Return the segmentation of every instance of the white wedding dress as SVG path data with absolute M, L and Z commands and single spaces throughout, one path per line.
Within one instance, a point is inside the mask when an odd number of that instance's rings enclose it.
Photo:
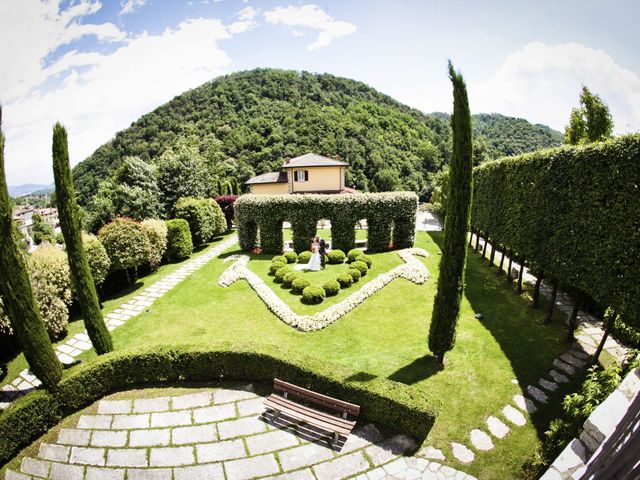
M 319 271 L 321 268 L 321 258 L 319 252 L 314 252 L 316 253 L 313 253 L 310 260 L 305 269 L 306 270 L 315 271 Z

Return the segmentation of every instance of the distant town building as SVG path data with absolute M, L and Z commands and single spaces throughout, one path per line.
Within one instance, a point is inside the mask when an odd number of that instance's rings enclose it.
M 33 225 L 33 214 L 38 213 L 43 221 L 49 223 L 57 233 L 59 225 L 58 208 L 38 208 L 31 205 L 23 205 L 15 208 L 12 213 L 13 217 L 13 220 L 17 222 L 19 231 L 24 234 L 31 245 L 32 241 L 30 232 Z

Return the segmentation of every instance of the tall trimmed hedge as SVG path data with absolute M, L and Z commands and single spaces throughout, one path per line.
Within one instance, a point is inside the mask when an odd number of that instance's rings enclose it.
M 213 199 L 184 197 L 178 200 L 175 205 L 175 218 L 182 218 L 188 222 L 194 247 L 209 242 L 226 231 L 226 221 L 223 213 L 219 205 Z
M 193 250 L 193 245 L 189 225 L 186 220 L 181 219 L 166 220 L 167 232 L 167 243 L 166 256 L 169 261 L 176 261 L 190 256 Z
M 242 195 L 236 202 L 236 223 L 241 247 L 248 252 L 259 244 L 266 253 L 281 253 L 283 248 L 283 238 L 282 223 L 286 220 L 292 224 L 294 250 L 301 251 L 308 250 L 312 238 L 316 233 L 317 220 L 326 219 L 331 220 L 332 248 L 347 251 L 355 247 L 355 225 L 361 219 L 368 219 L 368 250 L 374 252 L 386 251 L 392 242 L 396 248 L 407 248 L 413 246 L 415 234 L 415 218 L 417 207 L 417 196 L 411 192 L 390 192 L 388 193 L 369 193 L 349 195 L 322 195 L 318 194 L 298 195 Z
M 406 385 L 383 378 L 358 380 L 357 372 L 325 361 L 285 351 L 277 347 L 261 345 L 223 343 L 211 346 L 158 347 L 150 349 L 113 352 L 96 358 L 73 369 L 60 383 L 55 393 L 37 391 L 13 403 L 0 417 L 0 466 L 4 465 L 22 449 L 66 416 L 113 392 L 143 385 L 161 382 L 184 382 L 221 380 L 230 381 L 256 381 L 271 384 L 275 377 L 360 405 L 362 415 L 366 420 L 392 426 L 421 439 L 426 437 L 434 423 L 437 413 L 434 402 L 428 394 Z
M 475 168 L 471 227 L 478 231 L 489 232 L 494 241 L 514 251 L 548 277 L 587 293 L 603 306 L 612 306 L 629 323 L 640 326 L 640 134 L 622 136 L 612 141 L 580 147 L 565 146 L 487 163 Z

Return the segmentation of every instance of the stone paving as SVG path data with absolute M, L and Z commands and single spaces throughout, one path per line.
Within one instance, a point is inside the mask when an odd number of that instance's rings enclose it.
M 139 480 L 198 480 L 267 478 L 272 479 L 339 479 L 354 478 L 358 480 L 398 479 L 441 479 L 472 480 L 471 476 L 431 460 L 403 455 L 416 449 L 416 443 L 404 434 L 384 435 L 372 424 L 360 423 L 352 435 L 332 447 L 327 441 L 328 437 L 303 425 L 288 422 L 280 416 L 277 420 L 264 411 L 263 398 L 255 393 L 251 384 L 233 388 L 215 389 L 198 389 L 189 394 L 119 400 L 105 399 L 81 413 L 74 426 L 60 429 L 54 443 L 40 442 L 37 455 L 23 457 L 18 470 L 7 470 L 5 480 L 49 479 L 54 480 Z
M 237 242 L 237 237 L 233 235 L 208 249 L 201 255 L 188 261 L 172 272 L 145 289 L 110 313 L 105 315 L 105 321 L 109 330 L 112 331 L 140 313 L 149 309 L 155 301 L 182 281 Z M 0 411 L 9 406 L 11 402 L 37 388 L 42 383 L 26 368 L 20 373 L 18 377 L 0 389 Z M 64 364 L 72 364 L 80 354 L 92 348 L 92 344 L 85 330 L 54 348 L 59 359 Z

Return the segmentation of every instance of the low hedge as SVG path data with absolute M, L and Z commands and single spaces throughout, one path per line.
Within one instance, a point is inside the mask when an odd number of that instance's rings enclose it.
M 315 304 L 319 304 L 323 302 L 326 296 L 324 289 L 320 287 L 312 286 L 307 286 L 302 292 L 302 300 L 304 303 L 313 305 Z
M 336 280 L 332 280 L 324 283 L 322 287 L 324 289 L 326 297 L 330 296 L 334 296 L 338 294 L 340 290 L 340 285 Z
M 347 254 L 347 261 L 350 263 L 354 262 L 359 256 L 364 255 L 363 251 L 359 249 L 351 249 Z
M 347 272 L 352 278 L 353 283 L 357 283 L 360 279 L 362 276 L 362 275 L 359 270 L 354 268 L 350 268 Z
M 296 294 L 301 294 L 305 288 L 311 285 L 310 281 L 304 278 L 298 278 L 294 279 L 291 285 L 291 291 Z
M 280 269 L 286 266 L 286 263 L 284 263 L 279 261 L 276 261 L 272 262 L 269 268 L 269 274 L 274 276 L 276 272 Z
M 166 220 L 167 232 L 167 248 L 165 254 L 169 261 L 176 261 L 187 257 L 191 255 L 193 250 L 193 244 L 188 222 L 183 219 Z
M 359 256 L 358 256 L 356 260 L 359 261 L 363 262 L 368 266 L 366 267 L 371 268 L 373 262 L 372 261 L 370 257 L 363 253 Z
M 297 259 L 298 263 L 302 264 L 306 264 L 310 261 L 312 254 L 310 251 L 304 251 L 299 254 Z
M 361 276 L 365 276 L 366 275 L 368 271 L 368 267 L 366 263 L 358 258 L 359 259 L 352 263 L 350 268 L 358 270 L 360 272 Z
M 16 401 L 0 415 L 0 466 L 4 465 L 28 445 L 67 416 L 116 391 L 170 382 L 245 381 L 272 383 L 275 377 L 361 406 L 361 415 L 365 420 L 395 427 L 421 440 L 426 437 L 433 425 L 437 414 L 436 404 L 426 392 L 383 378 L 371 379 L 345 367 L 296 353 L 284 351 L 279 347 L 265 345 L 220 343 L 216 345 L 199 345 L 160 347 L 112 352 L 93 359 L 66 372 L 56 391 L 52 393 L 40 389 Z
M 350 287 L 353 282 L 353 280 L 352 276 L 348 273 L 344 273 L 339 275 L 336 279 L 336 280 L 339 284 L 341 288 L 346 288 Z
M 298 256 L 295 252 L 291 251 L 288 251 L 283 254 L 287 261 L 287 263 L 294 263 L 297 261 L 298 257 Z
M 286 264 L 287 263 L 292 263 L 290 262 L 289 262 L 286 256 L 282 255 L 277 255 L 273 257 L 272 257 L 271 261 L 274 262 L 278 261 Z
M 292 284 L 295 279 L 300 278 L 301 274 L 298 272 L 293 271 L 284 275 L 282 283 L 285 288 L 291 288 Z
M 274 279 L 275 283 L 283 283 L 284 276 L 289 273 L 293 272 L 294 271 L 290 267 L 284 266 L 276 271 L 274 276 L 275 278 Z
M 331 250 L 327 255 L 327 259 L 329 264 L 341 264 L 345 262 L 346 258 L 346 257 L 345 253 L 341 250 Z

